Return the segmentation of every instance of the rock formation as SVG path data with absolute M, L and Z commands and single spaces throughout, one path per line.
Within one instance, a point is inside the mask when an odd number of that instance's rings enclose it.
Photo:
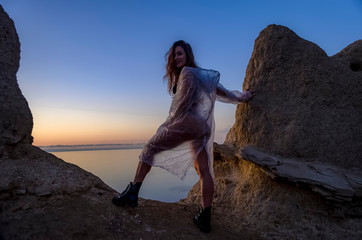
M 324 51 L 316 45 L 301 38 L 285 26 L 270 25 L 260 33 L 255 41 L 254 50 L 248 65 L 243 87 L 256 93 L 255 97 L 247 103 L 238 105 L 235 123 L 228 134 L 224 145 L 216 145 L 214 167 L 218 182 L 214 204 L 218 208 L 230 212 L 251 228 L 260 231 L 269 239 L 360 239 L 362 235 L 360 228 L 362 224 L 362 120 L 362 40 L 357 41 L 332 57 L 328 57 Z M 194 186 L 185 202 L 190 202 L 199 200 L 199 186 Z
M 329 202 L 318 194 L 311 191 L 301 182 L 296 185 L 284 180 L 272 180 L 263 167 L 258 167 L 252 162 L 242 158 L 239 147 L 216 144 L 214 154 L 215 158 L 214 167 L 217 182 L 213 205 L 214 212 L 223 213 L 244 228 L 252 229 L 267 239 L 305 239 L 361 239 L 362 233 L 361 202 L 339 203 Z M 182 203 L 189 204 L 200 200 L 200 186 L 196 184 Z
M 249 88 L 256 91 L 257 97 L 248 104 L 239 105 L 236 114 L 236 122 L 227 136 L 226 143 L 232 143 L 238 146 L 252 145 L 265 151 L 274 153 L 287 158 L 297 158 L 305 161 L 326 163 L 345 168 L 361 168 L 362 144 L 362 66 L 362 40 L 355 42 L 334 56 L 328 57 L 324 51 L 316 45 L 301 38 L 288 28 L 281 26 L 272 25 L 262 31 L 256 40 L 253 53 L 247 67 L 244 88 Z
M 272 25 L 261 32 L 255 43 L 254 50 L 247 69 L 243 88 L 249 88 L 256 91 L 257 97 L 248 104 L 239 105 L 236 114 L 236 122 L 227 136 L 226 143 L 241 147 L 245 147 L 243 157 L 261 164 L 264 158 L 268 158 L 269 164 L 262 164 L 278 168 L 290 166 L 286 171 L 297 173 L 302 171 L 306 174 L 302 176 L 308 184 L 308 174 L 315 175 L 312 181 L 318 185 L 325 186 L 318 190 L 336 200 L 350 200 L 354 197 L 362 197 L 362 177 L 361 173 L 362 162 L 362 39 L 355 42 L 334 56 L 328 57 L 324 51 L 316 45 L 301 38 L 288 28 L 281 26 Z M 333 184 L 317 180 L 332 174 L 336 185 L 344 181 L 346 185 L 335 194 L 328 192 L 334 188 Z M 278 155 L 273 158 L 268 157 L 268 154 Z M 259 159 L 251 159 L 257 155 Z
M 32 116 L 26 100 L 22 94 L 16 80 L 16 74 L 19 68 L 20 52 L 20 43 L 13 22 L 1 8 L 0 15 L 1 22 L 0 23 L 0 89 L 1 93 L 0 98 L 0 156 L 2 151 L 1 147 L 8 144 L 15 144 L 20 142 L 27 143 L 32 143 L 31 133 L 33 125 Z
M 362 239 L 361 225 L 360 182 L 359 178 L 361 145 L 361 89 L 356 81 L 361 80 L 361 41 L 357 42 L 330 58 L 317 46 L 300 38 L 287 28 L 273 25 L 262 31 L 255 43 L 255 49 L 247 70 L 244 86 L 256 91 L 257 95 L 250 103 L 238 105 L 235 125 L 228 134 L 227 145 L 215 145 L 215 171 L 217 179 L 211 234 L 203 234 L 193 225 L 191 220 L 200 199 L 198 183 L 194 186 L 187 199 L 177 203 L 165 203 L 141 199 L 137 209 L 114 207 L 110 200 L 116 192 L 105 184 L 96 176 L 62 160 L 31 145 L 32 117 L 28 105 L 17 84 L 16 73 L 19 67 L 20 45 L 13 22 L 0 5 L 0 239 L 204 239 Z M 319 193 L 328 192 L 321 195 L 296 185 L 319 189 Z M 289 171 L 293 168 L 306 169 L 307 177 L 297 171 Z M 324 197 L 334 200 L 331 205 Z M 324 174 L 325 178 L 321 178 L 318 172 Z

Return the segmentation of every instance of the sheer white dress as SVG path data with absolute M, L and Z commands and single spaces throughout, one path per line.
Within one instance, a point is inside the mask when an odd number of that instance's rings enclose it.
M 183 179 L 189 169 L 193 164 L 200 152 L 205 148 L 208 158 L 208 164 L 211 176 L 215 179 L 213 168 L 213 145 L 215 124 L 213 115 L 215 100 L 217 99 L 223 102 L 237 104 L 235 103 L 245 102 L 250 96 L 249 92 L 230 91 L 224 88 L 219 82 L 220 75 L 217 71 L 198 68 L 184 67 L 181 72 L 177 85 L 177 90 L 173 97 L 171 105 L 167 119 L 158 129 L 156 133 L 148 142 L 143 149 L 140 156 L 140 160 L 152 166 L 161 167 Z

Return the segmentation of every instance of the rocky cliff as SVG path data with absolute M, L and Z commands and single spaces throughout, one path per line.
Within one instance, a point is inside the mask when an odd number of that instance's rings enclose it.
M 362 198 L 362 177 L 361 173 L 362 163 L 362 49 L 362 40 L 356 41 L 334 56 L 328 57 L 324 51 L 316 45 L 301 38 L 288 28 L 281 26 L 271 25 L 262 31 L 256 40 L 253 53 L 247 68 L 244 87 L 256 90 L 257 97 L 248 104 L 239 105 L 236 112 L 236 120 L 234 125 L 227 136 L 226 143 L 241 147 L 243 157 L 267 168 L 271 174 L 285 178 L 295 182 L 303 182 L 311 185 L 324 196 L 336 201 L 351 201 L 353 197 Z
M 141 199 L 138 209 L 114 207 L 110 200 L 116 192 L 105 184 L 96 176 L 62 160 L 31 145 L 32 117 L 29 107 L 18 86 L 16 75 L 19 66 L 20 46 L 14 23 L 0 6 L 0 214 L 0 239 L 242 239 L 361 239 L 361 197 L 359 176 L 360 164 L 361 138 L 360 107 L 361 89 L 355 81 L 361 81 L 360 41 L 330 58 L 317 46 L 302 39 L 285 27 L 271 25 L 261 32 L 255 43 L 255 48 L 247 70 L 245 86 L 258 93 L 250 103 L 238 105 L 235 124 L 228 135 L 227 144 L 215 146 L 215 171 L 217 179 L 211 234 L 202 234 L 192 223 L 191 219 L 200 199 L 198 183 L 190 192 L 188 198 L 178 203 L 165 203 Z M 342 178 L 347 184 L 338 186 Z M 337 76 L 342 82 L 334 81 Z M 330 177 L 323 180 L 322 175 Z M 318 193 L 311 191 L 318 188 Z
M 4 11 L 0 11 L 0 29 L 1 33 L 0 38 L 0 92 L 1 90 L 0 101 L 1 105 L 0 112 L 0 154 L 4 145 L 15 144 L 20 142 L 27 143 L 32 143 L 31 133 L 33 125 L 32 116 L 26 100 L 22 94 L 16 80 L 16 74 L 19 68 L 20 52 L 20 45 L 16 31 L 14 27 L 14 24 Z
M 248 105 L 243 104 L 238 106 L 235 123 L 227 137 L 226 142 L 239 146 L 253 145 L 264 151 L 274 153 L 286 158 L 293 158 L 304 159 L 302 161 L 327 163 L 344 168 L 356 168 L 361 169 L 361 158 L 357 157 L 362 155 L 362 84 L 362 40 L 356 41 L 334 56 L 328 57 L 324 51 L 316 45 L 301 38 L 288 28 L 281 26 L 271 25 L 262 31 L 256 40 L 253 52 L 246 71 L 244 87 L 252 89 L 257 92 L 257 97 Z
M 269 239 L 360 239 L 362 235 L 362 200 L 362 120 L 362 40 L 356 41 L 331 58 L 315 44 L 301 38 L 285 26 L 270 25 L 261 32 L 255 42 L 254 49 L 248 65 L 243 87 L 257 93 L 249 103 L 238 105 L 236 112 L 236 121 L 228 134 L 224 145 L 215 145 L 215 171 L 218 183 L 214 204 L 216 208 L 231 212 L 239 221 L 262 233 Z M 199 186 L 195 185 L 185 202 L 199 200 Z

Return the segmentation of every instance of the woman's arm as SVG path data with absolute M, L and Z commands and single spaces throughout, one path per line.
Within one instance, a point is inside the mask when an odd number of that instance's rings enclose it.
M 219 83 L 218 83 L 216 92 L 217 96 L 217 100 L 221 101 L 221 102 L 237 104 L 238 103 L 246 102 L 252 98 L 253 96 L 253 94 L 251 92 L 247 91 L 241 92 L 237 90 L 230 91 L 225 88 Z

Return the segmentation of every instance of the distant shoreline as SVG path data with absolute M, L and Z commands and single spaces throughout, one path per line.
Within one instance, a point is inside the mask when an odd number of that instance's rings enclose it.
M 142 149 L 145 144 L 143 143 L 138 143 L 136 144 L 98 144 L 78 145 L 58 145 L 42 146 L 38 146 L 38 147 L 47 152 L 58 152 L 77 151 L 83 151 L 104 150 L 108 150 L 129 149 Z

